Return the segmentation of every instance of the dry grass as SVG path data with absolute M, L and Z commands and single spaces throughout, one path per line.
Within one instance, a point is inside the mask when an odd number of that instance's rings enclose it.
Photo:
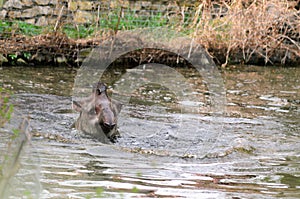
M 230 62 L 239 62 L 250 63 L 254 60 L 260 59 L 266 64 L 270 64 L 279 63 L 284 64 L 290 61 L 299 59 L 300 55 L 300 15 L 294 8 L 296 1 L 289 1 L 271 0 L 267 1 L 261 0 L 256 0 L 252 1 L 246 0 L 237 0 L 230 3 L 224 1 L 214 5 L 209 1 L 203 1 L 198 7 L 194 18 L 194 22 L 191 28 L 195 29 L 194 35 L 200 43 L 204 45 L 207 50 L 225 66 Z M 215 10 L 216 6 L 223 8 L 223 12 L 221 9 Z
M 103 35 L 97 37 L 84 39 L 73 39 L 68 37 L 64 34 L 59 32 L 52 32 L 54 33 L 39 34 L 41 35 L 33 36 L 16 35 L 12 37 L 0 39 L 0 53 L 7 57 L 10 55 L 14 54 L 19 57 L 26 58 L 26 61 L 33 63 L 36 62 L 39 64 L 44 63 L 42 64 L 52 63 L 55 57 L 65 57 L 73 64 L 72 62 L 76 61 L 77 58 L 81 49 L 91 48 L 99 45 L 104 40 L 109 36 Z M 25 52 L 32 54 L 27 61 L 27 58 L 22 56 Z M 6 46 L 5 48 L 1 48 L 1 46 Z M 38 60 L 42 58 L 42 61 Z

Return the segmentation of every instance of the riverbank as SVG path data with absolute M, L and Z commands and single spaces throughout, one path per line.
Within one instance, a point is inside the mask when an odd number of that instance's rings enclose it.
M 189 38 L 192 38 L 205 49 L 218 65 L 223 67 L 234 64 L 273 65 L 294 66 L 300 66 L 300 19 L 299 2 L 295 1 L 282 2 L 277 0 L 267 1 L 236 1 L 229 3 L 223 2 L 213 3 L 205 1 L 192 7 L 179 6 L 179 12 L 175 12 L 172 16 L 157 14 L 147 18 L 139 18 L 140 21 L 151 21 L 146 23 L 135 23 L 133 12 L 126 12 L 115 15 L 111 22 L 103 23 L 101 28 L 96 24 L 69 25 L 60 20 L 55 26 L 42 27 L 18 21 L 1 21 L 0 36 L 0 65 L 6 66 L 17 65 L 29 65 L 33 66 L 48 65 L 66 65 L 74 67 L 79 67 L 92 49 L 100 45 L 105 41 L 111 39 L 117 34 L 130 30 L 141 28 L 152 28 L 165 27 L 182 34 Z M 123 57 L 127 63 L 137 64 L 153 62 L 171 65 L 178 64 L 185 65 L 185 60 L 179 59 L 174 54 L 157 50 L 151 52 L 151 59 L 143 59 L 150 51 L 140 50 Z M 128 21 L 129 16 L 132 20 Z

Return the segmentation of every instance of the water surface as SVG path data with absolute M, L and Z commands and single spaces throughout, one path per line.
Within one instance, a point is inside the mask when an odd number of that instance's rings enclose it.
M 249 66 L 248 67 L 222 71 L 226 94 L 226 106 L 223 114 L 212 114 L 211 109 L 210 94 L 203 78 L 190 69 L 180 69 L 181 73 L 186 75 L 188 84 L 193 87 L 192 100 L 181 100 L 171 91 L 156 84 L 150 84 L 134 90 L 130 95 L 130 100 L 123 108 L 119 118 L 119 126 L 122 136 L 115 145 L 104 145 L 89 137 L 83 135 L 70 127 L 78 115 L 71 108 L 74 81 L 76 70 L 68 68 L 32 68 L 26 67 L 2 68 L 0 76 L 2 85 L 13 90 L 16 94 L 14 98 L 15 108 L 30 119 L 32 138 L 31 144 L 27 147 L 19 172 L 14 180 L 14 186 L 10 186 L 11 194 L 17 197 L 25 194 L 30 184 L 39 185 L 40 194 L 40 198 L 158 198 L 300 198 L 300 95 L 300 68 L 273 68 Z M 1 151 L 5 152 L 8 140 L 7 133 L 3 132 L 1 140 Z M 121 95 L 116 88 L 122 85 L 122 79 L 111 85 L 113 96 Z M 26 174 L 32 176 L 38 173 L 34 178 L 21 178 Z M 131 71 L 130 78 L 142 71 Z M 19 192 L 12 191 L 18 188 Z

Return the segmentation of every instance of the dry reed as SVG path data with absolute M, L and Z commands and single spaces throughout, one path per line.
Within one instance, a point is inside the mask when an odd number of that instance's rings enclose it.
M 300 13 L 296 10 L 294 5 L 298 1 L 288 1 L 272 0 L 268 1 L 260 0 L 239 0 L 228 2 L 223 1 L 216 3 L 206 0 L 201 3 L 198 7 L 194 18 L 194 22 L 191 27 L 195 30 L 194 35 L 201 44 L 221 63 L 225 66 L 229 63 L 255 63 L 262 62 L 265 64 L 284 64 L 298 60 L 300 56 Z

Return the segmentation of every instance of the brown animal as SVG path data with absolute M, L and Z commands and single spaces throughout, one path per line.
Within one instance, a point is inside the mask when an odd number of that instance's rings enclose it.
M 117 116 L 121 109 L 122 105 L 118 102 L 109 98 L 107 94 L 107 87 L 104 83 L 98 82 L 94 88 L 93 87 L 92 93 L 89 97 L 84 100 L 80 102 L 73 101 L 73 109 L 81 113 L 74 125 L 76 129 L 77 129 L 98 139 L 100 142 L 105 143 L 115 142 L 117 137 L 119 137 L 119 133 L 117 129 Z

